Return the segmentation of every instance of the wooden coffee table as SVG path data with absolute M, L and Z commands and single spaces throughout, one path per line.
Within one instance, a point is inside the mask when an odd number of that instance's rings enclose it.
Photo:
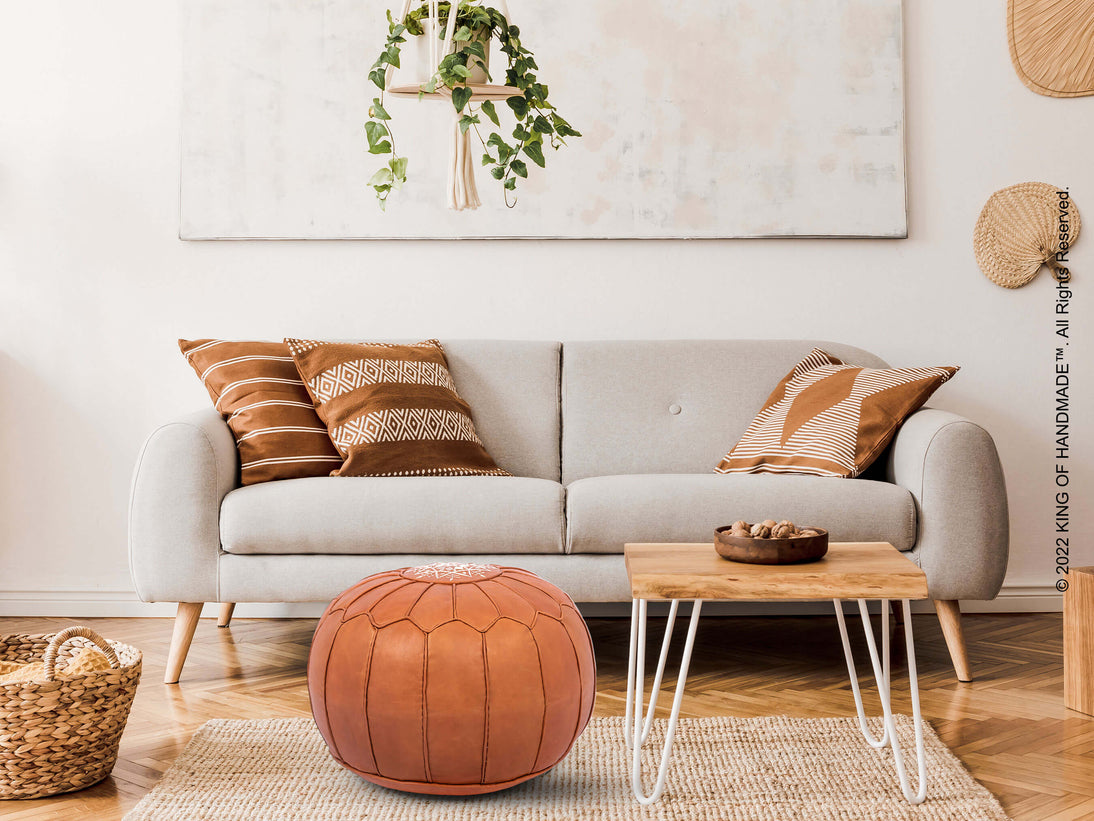
M 892 747 L 895 767 L 905 798 L 912 804 L 921 804 L 926 795 L 926 773 L 922 723 L 909 601 L 928 598 L 926 577 L 922 570 L 888 543 L 833 543 L 821 561 L 791 565 L 757 565 L 732 562 L 717 556 L 712 544 L 625 544 L 625 560 L 633 598 L 625 726 L 626 743 L 632 750 L 632 786 L 637 800 L 644 805 L 657 801 L 663 791 L 702 603 L 706 601 L 768 601 L 833 600 L 861 731 L 873 748 Z M 895 729 L 890 696 L 890 641 L 888 625 L 889 599 L 902 601 L 918 766 L 918 790 L 912 791 Z M 663 676 L 679 601 L 692 600 L 693 606 L 655 786 L 649 794 L 642 792 L 641 749 L 649 735 Z M 869 733 L 842 607 L 844 600 L 857 600 L 883 711 L 883 733 L 879 739 Z M 670 601 L 671 605 L 648 709 L 643 722 L 644 663 L 648 601 Z M 879 658 L 866 601 L 881 600 L 882 652 Z

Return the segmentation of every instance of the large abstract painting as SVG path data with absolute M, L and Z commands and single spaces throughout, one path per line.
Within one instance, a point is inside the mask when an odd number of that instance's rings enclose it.
M 484 172 L 477 177 L 482 207 L 458 212 L 446 209 L 444 189 L 453 117 L 446 103 L 388 98 L 403 154 L 410 158 L 409 183 L 380 211 L 366 183 L 383 161 L 368 153 L 364 126 L 375 90 L 366 77 L 386 35 L 385 5 L 378 0 L 182 0 L 184 33 L 180 236 L 185 239 L 254 238 L 461 238 L 506 237 L 614 238 L 827 236 L 900 237 L 906 236 L 901 0 L 719 0 L 698 4 L 659 0 L 509 1 L 513 21 L 534 53 L 552 99 L 583 137 L 548 155 L 546 170 L 532 166 L 517 191 L 517 206 L 507 208 L 499 185 Z

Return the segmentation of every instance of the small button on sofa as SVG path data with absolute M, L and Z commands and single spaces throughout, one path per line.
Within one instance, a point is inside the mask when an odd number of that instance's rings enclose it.
M 204 602 L 222 602 L 220 624 L 227 624 L 235 602 L 328 601 L 365 575 L 449 557 L 524 567 L 564 589 L 576 602 L 614 602 L 630 600 L 622 553 L 625 542 L 711 542 L 714 528 L 738 520 L 782 519 L 827 528 L 833 541 L 889 541 L 924 569 L 959 680 L 971 680 L 957 602 L 995 598 L 1007 567 L 1009 531 L 1004 477 L 993 441 L 981 425 L 942 410 L 922 408 L 909 417 L 872 468 L 856 479 L 771 474 L 717 475 L 712 470 L 740 437 L 779 380 L 816 346 L 846 362 L 867 367 L 888 367 L 879 357 L 858 348 L 830 342 L 779 340 L 567 341 L 442 340 L 454 383 L 471 408 L 479 436 L 496 463 L 514 476 L 362 478 L 324 477 L 281 480 L 240 487 L 237 448 L 224 419 L 211 407 L 166 423 L 151 433 L 138 456 L 131 493 L 129 543 L 131 573 L 140 600 L 179 603 L 165 681 L 177 682 Z

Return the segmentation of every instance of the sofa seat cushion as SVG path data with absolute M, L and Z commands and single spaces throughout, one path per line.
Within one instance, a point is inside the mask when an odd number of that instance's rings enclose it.
M 794 475 L 639 474 L 586 478 L 567 486 L 568 553 L 621 553 L 625 543 L 658 542 L 713 542 L 713 529 L 737 520 L 788 519 L 801 526 L 816 526 L 829 530 L 831 541 L 887 541 L 903 552 L 913 548 L 916 538 L 916 513 L 913 498 L 907 490 L 887 482 L 858 479 L 848 480 Z
M 557 554 L 563 552 L 563 519 L 564 489 L 559 483 L 541 478 L 493 477 L 328 477 L 299 479 L 243 487 L 229 493 L 223 501 L 220 521 L 222 549 L 233 554 L 437 554 L 508 553 Z

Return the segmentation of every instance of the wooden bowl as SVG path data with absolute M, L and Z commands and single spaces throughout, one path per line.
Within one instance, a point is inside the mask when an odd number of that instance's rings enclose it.
M 788 538 L 759 538 L 734 536 L 730 534 L 731 526 L 716 528 L 714 542 L 716 552 L 721 556 L 732 561 L 755 564 L 788 564 L 815 561 L 827 554 L 829 538 L 827 530 L 813 528 L 819 535 Z

